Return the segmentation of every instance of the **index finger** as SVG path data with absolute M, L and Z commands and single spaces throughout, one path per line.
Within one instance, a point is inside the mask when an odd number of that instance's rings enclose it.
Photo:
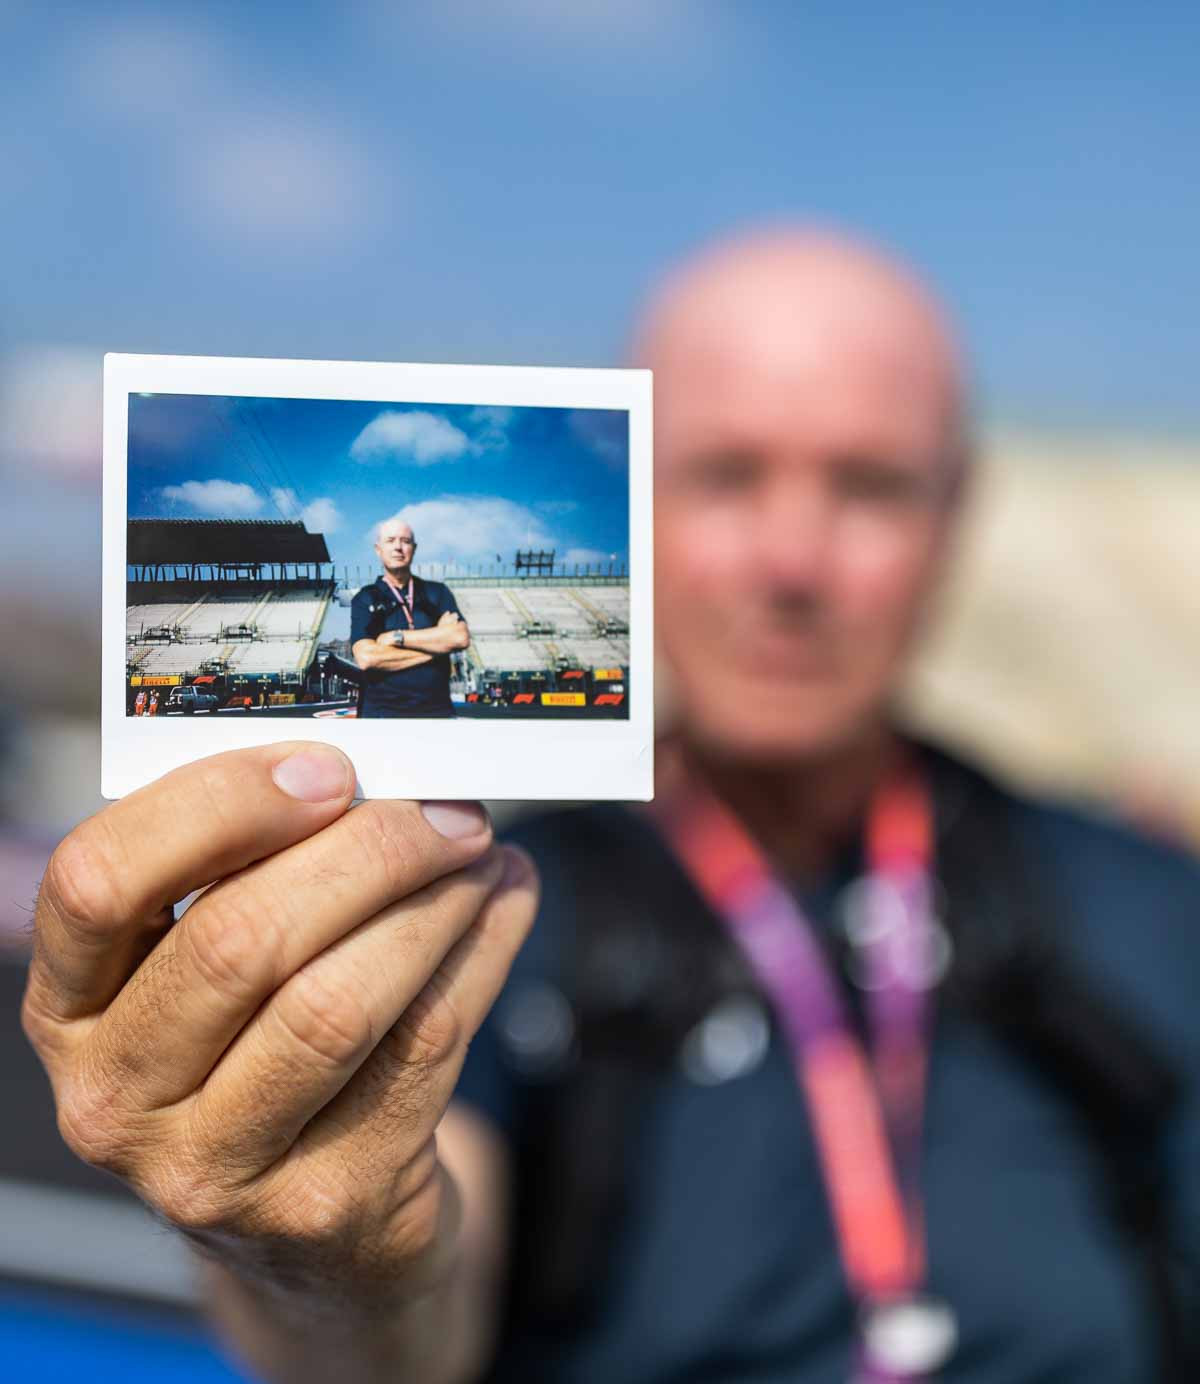
M 356 781 L 351 762 L 335 747 L 308 742 L 289 742 L 217 754 L 181 767 L 103 810 L 77 827 L 56 849 L 46 870 L 35 911 L 35 945 L 26 1007 L 61 1022 L 105 1009 L 162 929 L 173 921 L 173 905 L 188 894 L 316 833 L 348 810 Z

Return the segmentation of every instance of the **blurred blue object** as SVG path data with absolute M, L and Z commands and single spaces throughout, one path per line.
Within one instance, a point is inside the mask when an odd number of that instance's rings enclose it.
M 217 1355 L 208 1337 L 192 1325 L 175 1325 L 159 1317 L 140 1317 L 131 1310 L 120 1313 L 106 1306 L 69 1303 L 13 1289 L 0 1291 L 0 1378 L 12 1384 L 36 1379 L 41 1384 L 163 1384 L 244 1384 L 247 1379 Z

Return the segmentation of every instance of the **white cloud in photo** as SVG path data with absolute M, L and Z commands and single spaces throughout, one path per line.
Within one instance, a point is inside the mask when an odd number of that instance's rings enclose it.
M 270 489 L 271 502 L 285 518 L 301 520 L 309 533 L 334 533 L 342 526 L 343 518 L 332 497 L 318 497 L 306 505 L 302 505 L 293 489 L 278 487 Z
M 343 518 L 333 499 L 329 497 L 318 497 L 302 509 L 301 514 L 306 527 L 310 532 L 333 533 L 342 527 Z
M 68 347 L 30 347 L 12 352 L 0 365 L 0 457 L 24 467 L 32 465 L 63 474 L 88 475 L 99 472 L 101 448 L 102 351 Z
M 569 548 L 562 556 L 561 561 L 569 567 L 580 566 L 594 566 L 614 561 L 617 556 L 613 553 L 585 547 Z
M 160 493 L 163 499 L 172 504 L 182 504 L 200 513 L 215 517 L 248 517 L 259 513 L 264 505 L 264 498 L 249 485 L 243 482 L 215 479 L 205 481 L 190 481 L 162 487 Z
M 375 417 L 360 433 L 350 447 L 350 455 L 353 460 L 365 463 L 396 461 L 427 465 L 462 457 L 473 450 L 471 438 L 443 417 L 423 410 L 405 411 L 388 410 Z
M 514 416 L 514 408 L 499 406 L 476 406 L 468 415 L 474 448 L 479 451 L 488 450 L 501 450 L 508 445 L 508 430 Z
M 404 507 L 398 512 L 412 527 L 418 543 L 417 569 L 424 563 L 494 564 L 498 556 L 503 563 L 510 563 L 517 548 L 553 548 L 556 541 L 540 516 L 531 509 L 504 498 L 483 496 L 465 497 L 444 496 Z M 373 542 L 373 532 L 367 540 Z

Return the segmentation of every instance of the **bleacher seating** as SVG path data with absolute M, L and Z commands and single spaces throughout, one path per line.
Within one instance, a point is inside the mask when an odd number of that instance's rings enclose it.
M 313 658 L 332 594 L 328 586 L 284 590 L 262 582 L 246 584 L 245 593 L 212 595 L 189 601 L 140 602 L 127 607 L 126 638 L 127 660 L 142 674 L 167 675 L 195 674 L 206 661 L 223 660 L 230 672 L 302 674 Z M 179 640 L 168 644 L 140 643 L 140 636 L 146 629 L 161 626 L 178 629 Z M 222 640 L 220 631 L 239 625 L 251 626 L 257 634 L 253 640 Z
M 302 673 L 314 656 L 330 601 L 329 587 L 276 588 L 269 582 L 245 583 L 245 590 L 186 601 L 143 602 L 127 607 L 127 658 L 140 674 L 194 675 L 206 661 L 222 660 L 230 673 Z M 627 584 L 566 586 L 527 580 L 498 579 L 494 585 L 450 585 L 472 633 L 472 646 L 466 662 L 473 671 L 536 672 L 567 668 L 628 668 L 630 656 L 628 635 L 601 633 L 608 624 L 629 624 L 629 589 Z M 154 626 L 178 627 L 180 639 L 170 644 L 141 643 L 139 635 Z M 257 637 L 251 640 L 222 640 L 219 631 L 239 625 L 253 626 Z M 526 637 L 521 631 L 533 624 L 548 632 Z
M 245 597 L 209 596 L 187 620 L 186 631 L 189 636 L 217 636 L 221 628 L 248 623 L 268 591 L 260 588 L 253 594 Z
M 126 630 L 127 638 L 135 638 L 142 630 L 157 626 L 173 627 L 196 602 L 168 602 L 153 604 L 136 604 L 127 607 L 126 622 Z
M 585 668 L 629 666 L 629 637 L 625 635 L 601 636 L 599 631 L 608 621 L 629 625 L 629 590 L 627 584 L 581 586 L 577 588 L 526 580 L 456 587 L 451 579 L 449 583 L 472 634 L 472 663 L 478 669 L 532 672 L 566 666 Z M 552 627 L 554 634 L 522 638 L 521 627 L 536 623 Z

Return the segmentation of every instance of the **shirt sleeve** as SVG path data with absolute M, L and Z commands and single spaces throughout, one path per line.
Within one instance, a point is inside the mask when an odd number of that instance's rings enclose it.
M 462 618 L 461 614 L 452 590 L 447 586 L 443 584 L 442 589 L 443 594 L 441 604 L 443 613 L 451 611 L 458 615 Z
M 375 637 L 370 627 L 372 623 L 371 604 L 372 604 L 368 588 L 363 588 L 354 597 L 351 604 L 351 626 L 350 641 L 351 649 L 360 639 Z

